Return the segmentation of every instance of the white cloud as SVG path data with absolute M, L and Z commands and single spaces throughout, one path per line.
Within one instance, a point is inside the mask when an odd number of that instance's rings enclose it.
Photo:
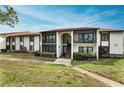
M 96 27 L 104 27 L 111 28 L 115 26 L 116 24 L 116 27 L 120 27 L 119 24 L 120 23 L 124 23 L 123 19 L 122 21 L 123 16 L 117 17 L 113 18 L 115 19 L 110 19 L 111 17 L 121 13 L 122 14 L 124 14 L 124 13 L 117 10 L 118 9 L 109 10 L 99 11 L 94 7 L 90 7 L 85 10 L 81 9 L 80 10 L 79 9 L 80 13 L 76 13 L 73 11 L 77 11 L 73 8 L 57 8 L 51 9 L 45 8 L 48 6 L 41 6 L 38 11 L 30 6 L 13 6 L 16 10 L 18 12 L 22 14 L 23 15 L 29 16 L 42 21 L 43 20 L 45 20 L 51 23 L 49 24 L 46 23 L 42 24 L 34 24 L 36 25 L 28 24 L 24 23 L 26 22 L 21 21 L 19 22 L 23 22 L 19 24 L 14 28 L 9 28 L 5 26 L 4 25 L 2 29 L 0 29 L 0 31 L 28 31 L 26 30 L 35 31 L 40 31 L 44 30 L 60 28 L 73 27 L 81 27 L 85 26 Z

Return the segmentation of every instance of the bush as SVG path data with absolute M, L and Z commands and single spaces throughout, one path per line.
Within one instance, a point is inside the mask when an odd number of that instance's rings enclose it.
M 1 49 L 0 51 L 3 52 L 7 52 L 7 50 L 5 49 Z
M 90 60 L 96 58 L 95 55 L 96 54 L 89 54 L 77 52 L 73 54 L 74 59 L 77 60 Z
M 44 52 L 40 53 L 41 56 L 46 57 L 55 57 L 56 54 L 54 53 L 47 52 Z
M 39 51 L 35 51 L 34 54 L 34 56 L 40 56 L 40 52 Z
M 35 51 L 34 54 L 34 56 L 38 56 L 47 57 L 51 57 L 51 58 L 55 57 L 55 53 L 48 52 L 44 52 L 40 53 L 39 51 Z
M 13 50 L 8 52 L 19 53 L 29 53 L 27 51 L 21 50 Z
M 23 47 L 23 51 L 27 51 L 27 48 L 25 47 Z
M 124 55 L 122 54 L 110 54 L 109 57 L 112 58 L 124 58 Z

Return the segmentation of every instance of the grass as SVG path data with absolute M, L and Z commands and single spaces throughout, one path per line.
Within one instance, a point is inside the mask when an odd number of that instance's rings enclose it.
M 0 57 L 11 58 L 24 59 L 28 59 L 32 60 L 30 59 L 34 60 L 45 61 L 49 61 L 53 62 L 55 59 L 56 58 L 51 58 L 38 56 L 34 56 L 33 54 L 29 53 L 22 53 L 10 52 L 6 52 L 4 53 L 0 53 Z
M 63 65 L 44 64 L 36 63 L 25 62 L 15 61 L 14 61 L 0 60 L 0 86 L 7 86 L 14 87 L 18 86 L 29 87 L 73 87 L 82 87 L 100 86 L 106 86 L 106 85 L 92 78 L 87 76 L 88 75 L 83 75 L 75 71 L 70 67 L 67 67 Z
M 75 65 L 77 64 L 78 68 L 79 67 L 87 70 L 98 74 L 111 79 L 113 80 L 121 83 L 124 84 L 124 59 L 113 59 L 115 58 L 111 59 L 113 58 L 109 59 L 101 60 L 97 61 L 73 61 L 72 64 Z M 80 63 L 82 62 L 82 64 Z

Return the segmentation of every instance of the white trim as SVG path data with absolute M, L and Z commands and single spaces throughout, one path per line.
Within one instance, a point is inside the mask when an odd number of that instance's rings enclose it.
M 71 59 L 73 59 L 73 43 L 74 45 L 73 40 L 73 31 L 71 31 Z
M 97 61 L 99 58 L 99 52 L 100 40 L 100 34 L 98 30 L 96 32 L 96 55 Z

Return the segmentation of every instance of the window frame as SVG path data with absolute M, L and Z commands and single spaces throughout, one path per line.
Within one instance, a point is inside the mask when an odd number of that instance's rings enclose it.
M 34 42 L 34 36 L 30 36 L 29 39 L 30 42 Z
M 42 52 L 51 52 L 55 53 L 56 51 L 56 46 L 54 45 L 42 45 Z
M 24 41 L 24 37 L 20 36 L 20 42 L 23 42 Z
M 94 43 L 95 41 L 95 33 L 91 32 L 87 33 L 78 33 L 78 42 L 81 43 Z M 92 35 L 92 39 L 90 38 Z M 91 35 L 91 36 L 90 37 L 90 35 Z
M 101 41 L 109 41 L 109 33 L 101 33 Z
M 34 49 L 33 45 L 30 45 L 29 48 L 30 51 L 33 51 Z M 32 47 L 32 48 L 31 49 L 31 47 Z
M 20 50 L 23 50 L 23 47 L 25 46 L 21 45 L 20 46 Z
M 12 45 L 12 50 L 15 50 L 15 45 Z
M 12 42 L 15 42 L 15 37 L 12 37 Z
M 45 33 L 43 36 L 43 43 L 56 43 L 56 34 L 54 33 Z
M 90 53 L 93 53 L 94 49 L 93 51 L 93 47 L 86 47 L 80 46 L 78 50 L 79 52 L 84 53 L 88 53 L 86 54 Z M 91 48 L 91 52 L 90 50 Z
M 10 38 L 6 38 L 6 42 L 10 42 Z

